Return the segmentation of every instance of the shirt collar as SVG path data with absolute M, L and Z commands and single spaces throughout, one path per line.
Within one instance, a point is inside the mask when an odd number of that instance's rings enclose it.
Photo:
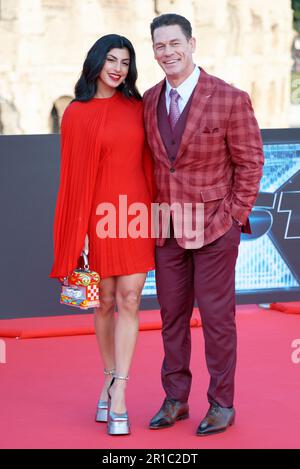
M 187 79 L 176 88 L 176 90 L 184 101 L 188 101 L 192 92 L 197 84 L 200 75 L 200 71 L 199 67 L 195 66 L 193 71 Z M 170 91 L 172 87 L 167 79 L 166 80 L 166 95 L 169 96 Z

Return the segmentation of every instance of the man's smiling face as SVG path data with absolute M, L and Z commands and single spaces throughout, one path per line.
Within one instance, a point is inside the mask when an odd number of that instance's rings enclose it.
M 154 30 L 153 35 L 153 47 L 155 59 L 164 71 L 168 79 L 178 82 L 177 86 L 185 80 L 192 72 L 194 68 L 193 58 L 192 55 L 195 50 L 195 39 L 193 38 L 188 39 L 183 32 L 179 25 L 172 25 L 168 26 L 163 26 Z

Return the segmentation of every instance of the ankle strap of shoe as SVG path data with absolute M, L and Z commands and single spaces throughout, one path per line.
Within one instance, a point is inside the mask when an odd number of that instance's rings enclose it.
M 109 370 L 104 368 L 104 375 L 109 376 L 109 375 L 112 376 L 114 375 L 115 369 L 113 369 Z
M 129 380 L 129 376 L 124 376 L 113 374 L 113 376 L 115 379 L 124 380 Z

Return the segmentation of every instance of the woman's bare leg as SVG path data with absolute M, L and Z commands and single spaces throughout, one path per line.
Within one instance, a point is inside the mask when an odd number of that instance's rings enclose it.
M 100 352 L 105 370 L 111 370 L 115 369 L 115 359 L 114 336 L 114 328 L 115 320 L 114 316 L 115 306 L 116 280 L 115 276 L 101 280 L 100 288 L 100 307 L 95 309 L 94 321 L 95 331 Z M 107 402 L 107 389 L 110 384 L 112 377 L 111 375 L 105 375 L 104 385 L 101 392 L 100 399 Z
M 118 276 L 116 279 L 116 299 L 118 310 L 118 315 L 115 327 L 115 372 L 116 376 L 128 376 L 131 363 L 137 339 L 139 322 L 138 314 L 141 294 L 146 278 L 146 273 L 139 273 L 125 276 Z M 127 381 L 116 379 L 111 389 L 112 402 L 111 403 L 111 410 L 118 413 L 122 413 L 126 411 L 125 392 Z

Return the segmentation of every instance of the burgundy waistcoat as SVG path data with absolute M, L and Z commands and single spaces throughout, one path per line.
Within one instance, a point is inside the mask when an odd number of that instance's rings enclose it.
M 168 116 L 167 112 L 165 96 L 165 87 L 163 87 L 158 103 L 157 113 L 158 123 L 158 127 L 165 147 L 169 158 L 171 162 L 174 162 L 176 158 L 184 131 L 190 107 L 192 102 L 193 92 L 190 98 L 183 110 L 177 122 L 173 131 L 172 130 L 170 125 Z

